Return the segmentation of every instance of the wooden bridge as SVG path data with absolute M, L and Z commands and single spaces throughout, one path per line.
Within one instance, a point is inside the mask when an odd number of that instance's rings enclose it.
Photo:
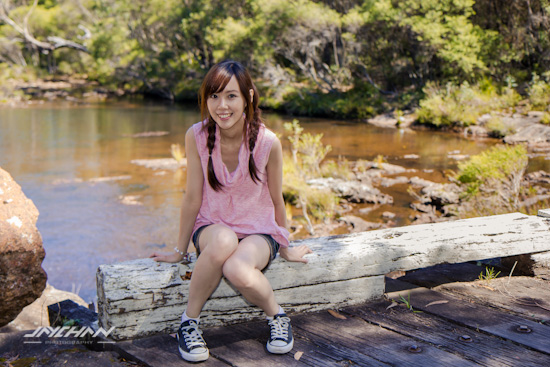
M 550 281 L 533 277 L 517 276 L 508 277 L 509 273 L 489 282 L 477 280 L 482 267 L 467 263 L 442 265 L 413 272 L 397 280 L 387 278 L 386 298 L 340 309 L 336 312 L 320 311 L 291 316 L 295 341 L 294 349 L 286 355 L 272 355 L 264 348 L 269 330 L 264 321 L 250 322 L 204 329 L 203 335 L 210 349 L 211 357 L 200 366 L 235 366 L 246 367 L 269 366 L 323 367 L 362 366 L 444 366 L 541 367 L 550 365 Z M 138 339 L 117 342 L 111 346 L 125 358 L 149 367 L 190 366 L 179 356 L 176 339 L 167 333 Z M 409 308 L 400 300 L 401 295 L 410 304 Z M 397 306 L 393 300 L 400 302 Z
M 264 348 L 268 330 L 259 310 L 247 304 L 224 280 L 207 304 L 200 322 L 209 327 L 203 332 L 213 356 L 203 365 L 236 365 L 240 366 L 277 365 L 341 366 L 346 365 L 377 366 L 395 365 L 402 366 L 438 365 L 459 366 L 535 366 L 550 365 L 550 284 L 548 280 L 550 252 L 550 213 L 542 210 L 537 217 L 518 213 L 304 240 L 293 243 L 307 243 L 315 252 L 307 265 L 276 260 L 266 272 L 272 283 L 278 300 L 291 315 L 296 339 L 294 350 L 285 356 L 272 356 Z M 104 328 L 116 327 L 112 335 L 116 339 L 134 339 L 115 343 L 116 348 L 129 357 L 150 366 L 169 366 L 184 363 L 177 353 L 176 341 L 169 334 L 176 330 L 185 302 L 192 265 L 155 263 L 148 258 L 110 265 L 102 265 L 98 270 L 99 320 Z M 536 277 L 506 277 L 484 281 L 476 280 L 484 268 L 471 264 L 449 264 L 529 253 L 533 269 L 547 279 Z M 447 264 L 410 273 L 398 280 L 384 277 L 388 272 L 428 268 L 438 264 Z

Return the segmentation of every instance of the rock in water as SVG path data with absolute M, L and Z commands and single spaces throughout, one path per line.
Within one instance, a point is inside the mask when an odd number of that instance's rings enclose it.
M 45 255 L 41 236 L 37 228 L 36 223 L 39 213 L 32 201 L 25 196 L 20 187 L 13 179 L 9 173 L 0 168 L 0 326 L 5 325 L 14 319 L 24 307 L 30 304 L 41 295 L 46 285 L 47 276 L 41 265 Z
M 389 204 L 393 203 L 393 198 L 387 194 L 381 193 L 378 189 L 373 187 L 370 183 L 366 183 L 358 181 L 346 181 L 346 180 L 329 177 L 330 178 L 319 178 L 308 180 L 307 182 L 312 188 L 321 189 L 330 189 L 337 195 L 351 202 L 358 203 L 372 203 Z

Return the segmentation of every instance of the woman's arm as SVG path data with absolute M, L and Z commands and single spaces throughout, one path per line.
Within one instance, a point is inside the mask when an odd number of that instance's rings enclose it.
M 287 228 L 287 222 L 285 205 L 282 193 L 283 177 L 283 158 L 281 142 L 276 138 L 272 146 L 266 169 L 267 171 L 268 186 L 275 210 L 275 218 L 278 225 L 284 228 Z
M 278 225 L 284 228 L 287 228 L 287 222 L 285 205 L 282 193 L 283 175 L 283 155 L 281 142 L 276 138 L 272 146 L 266 169 L 267 171 L 268 184 L 275 211 L 275 218 Z M 305 245 L 294 247 L 289 247 L 285 248 L 281 247 L 279 251 L 281 255 L 285 260 L 307 263 L 309 261 L 302 257 L 308 253 L 312 253 L 311 249 Z
M 180 214 L 180 223 L 178 240 L 176 245 L 179 251 L 185 254 L 187 252 L 196 218 L 200 209 L 202 202 L 202 193 L 204 178 L 193 129 L 191 127 L 187 132 L 185 138 L 185 148 L 187 159 L 187 183 L 186 191 L 183 198 Z M 150 255 L 155 261 L 176 262 L 183 260 L 183 255 L 175 251 L 171 253 L 159 253 L 155 252 Z

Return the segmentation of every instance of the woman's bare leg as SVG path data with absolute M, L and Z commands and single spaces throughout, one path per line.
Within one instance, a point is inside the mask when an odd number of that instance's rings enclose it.
M 253 235 L 242 240 L 237 249 L 223 264 L 223 274 L 227 280 L 231 282 L 248 301 L 259 307 L 269 316 L 273 316 L 279 312 L 279 306 L 275 299 L 274 293 L 271 285 L 266 277 L 261 271 L 267 264 L 270 256 L 270 246 L 267 241 L 263 236 Z
M 218 224 L 209 226 L 203 230 L 199 237 L 199 243 L 201 252 L 195 265 L 191 278 L 186 313 L 190 318 L 197 318 L 206 302 L 218 285 L 222 276 L 222 268 L 227 259 L 235 252 L 239 243 L 237 236 L 234 231 L 227 227 Z

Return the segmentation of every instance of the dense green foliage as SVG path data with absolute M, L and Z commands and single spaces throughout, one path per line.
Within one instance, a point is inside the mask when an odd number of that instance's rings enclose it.
M 498 214 L 515 210 L 519 210 L 519 198 L 521 191 L 521 181 L 527 167 L 528 159 L 526 148 L 522 145 L 515 146 L 497 146 L 472 157 L 466 161 L 459 164 L 459 171 L 455 177 L 463 189 L 463 199 L 466 203 L 460 209 L 469 213 L 464 216 Z
M 471 85 L 476 95 L 479 80 L 491 80 L 496 89 L 476 114 L 493 104 L 495 97 L 506 85 L 507 76 L 514 79 L 521 93 L 530 94 L 532 108 L 545 109 L 550 97 L 549 74 L 544 74 L 550 67 L 550 0 L 544 0 L 231 0 L 44 0 L 2 2 L 4 10 L 0 12 L 0 67 L 3 82 L 21 74 L 4 72 L 7 65 L 26 69 L 27 75 L 81 75 L 113 88 L 153 94 L 166 98 L 195 99 L 197 87 L 206 70 L 216 62 L 229 58 L 238 59 L 251 69 L 261 89 L 264 105 L 300 114 L 363 118 L 397 106 L 402 109 L 415 106 L 425 92 L 428 96 L 423 117 L 436 125 L 456 123 L 453 113 L 431 116 L 436 85 L 449 85 L 441 97 L 461 101 L 482 100 L 486 97 L 464 95 L 465 87 Z M 53 40 L 53 35 L 87 48 L 67 47 Z M 473 116 L 460 122 L 467 125 Z

